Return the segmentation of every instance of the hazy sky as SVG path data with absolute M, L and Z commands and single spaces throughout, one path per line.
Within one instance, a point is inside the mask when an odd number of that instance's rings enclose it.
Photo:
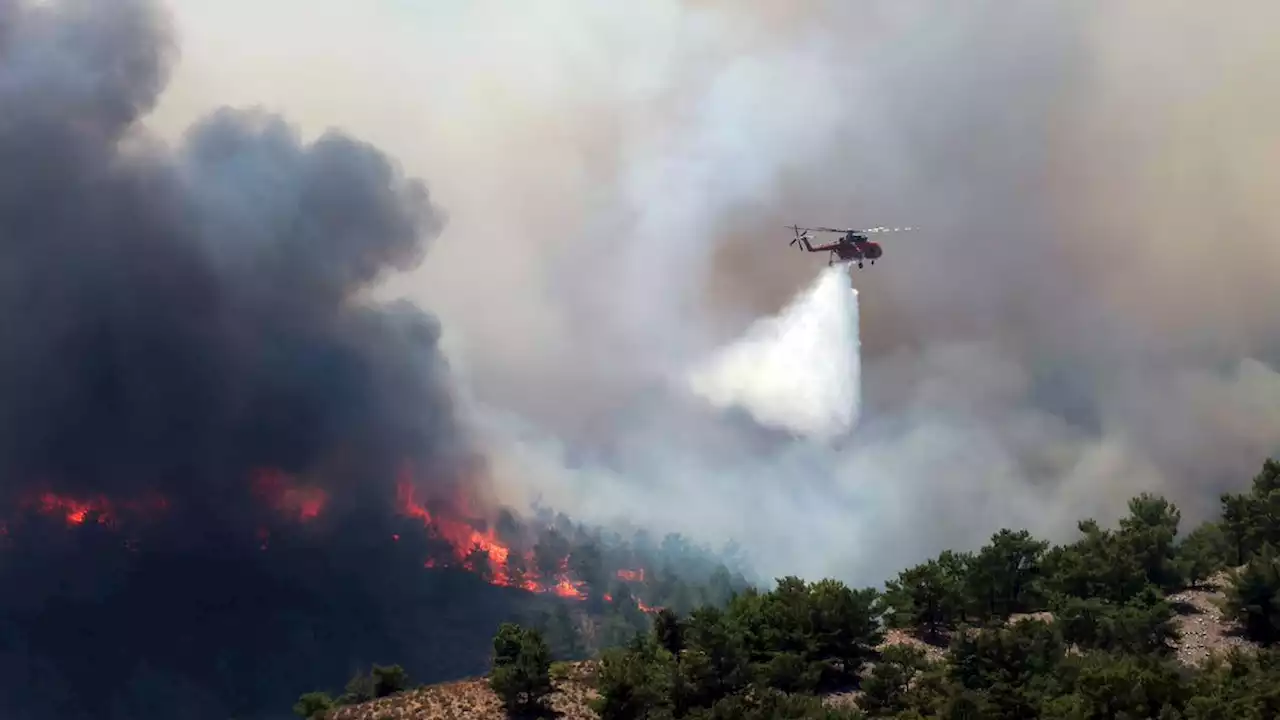
M 868 578 L 949 543 L 976 543 L 1004 523 L 1062 536 L 1082 514 L 1113 515 L 1128 495 L 1145 488 L 1168 492 L 1194 515 L 1212 509 L 1219 488 L 1243 481 L 1273 448 L 1280 424 L 1274 277 L 1280 266 L 1275 127 L 1280 127 L 1280 48 L 1270 38 L 1280 7 L 1260 0 L 1214 5 L 1176 0 L 1154 12 L 1134 4 L 877 1 L 418 2 L 172 1 L 184 56 L 154 123 L 170 133 L 219 104 L 265 104 L 313 132 L 337 124 L 377 144 L 425 179 L 450 222 L 420 270 L 389 285 L 440 315 L 457 368 L 484 402 L 514 411 L 541 431 L 538 474 L 529 458 L 507 471 L 591 519 L 621 514 L 714 537 L 751 536 L 767 567 Z M 854 444 L 838 451 L 764 448 L 745 436 L 726 447 L 672 437 L 670 412 L 634 409 L 637 397 L 785 302 L 814 278 L 821 261 L 785 247 L 790 224 L 917 225 L 922 232 L 888 239 L 886 258 L 861 276 L 864 420 Z M 565 470 L 549 449 L 603 436 L 628 447 L 615 474 Z

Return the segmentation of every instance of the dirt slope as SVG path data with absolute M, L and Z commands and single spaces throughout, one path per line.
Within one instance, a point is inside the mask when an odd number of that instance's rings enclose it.
M 1191 665 L 1200 665 L 1211 653 L 1222 654 L 1233 648 L 1251 648 L 1257 646 L 1242 637 L 1238 626 L 1223 616 L 1221 606 L 1225 599 L 1223 588 L 1229 579 L 1226 573 L 1221 573 L 1208 580 L 1203 586 L 1171 595 L 1169 599 L 1178 611 L 1178 627 L 1182 636 L 1178 644 L 1177 657 L 1181 662 Z
M 486 679 L 479 678 L 428 686 L 360 705 L 340 708 L 329 715 L 327 720 L 506 720 L 506 715 L 497 697 L 489 688 Z M 593 666 L 589 663 L 556 664 L 568 671 L 553 681 L 556 688 L 551 700 L 551 706 L 563 720 L 597 720 L 597 715 L 588 707 L 588 701 L 596 695 L 592 687 L 590 674 Z

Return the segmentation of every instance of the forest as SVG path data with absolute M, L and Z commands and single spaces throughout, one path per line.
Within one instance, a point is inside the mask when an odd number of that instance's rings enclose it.
M 1163 497 L 1146 493 L 1133 498 L 1115 528 L 1082 519 L 1076 539 L 1056 546 L 1023 530 L 1001 529 L 976 551 L 946 551 L 887 580 L 881 588 L 853 588 L 831 578 L 814 582 L 785 576 L 768 591 L 747 587 L 689 609 L 666 607 L 635 616 L 620 610 L 636 604 L 614 602 L 596 623 L 502 623 L 495 635 L 487 683 L 510 718 L 563 715 L 549 701 L 566 675 L 567 661 L 583 661 L 591 713 L 603 720 L 819 718 L 989 718 L 1215 720 L 1262 720 L 1280 716 L 1280 576 L 1280 463 L 1268 459 L 1249 487 L 1222 495 L 1220 516 L 1183 533 L 1180 509 Z M 354 678 L 344 694 L 310 693 L 301 697 L 293 712 L 304 718 L 341 717 L 340 708 L 409 690 L 409 679 L 397 665 Z M 1224 642 L 1198 656 L 1185 654 L 1181 618 L 1200 611 L 1186 601 L 1188 591 L 1219 590 Z

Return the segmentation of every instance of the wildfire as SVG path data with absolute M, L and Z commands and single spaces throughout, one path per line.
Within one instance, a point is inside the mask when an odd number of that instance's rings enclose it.
M 252 478 L 252 488 L 255 495 L 272 508 L 301 522 L 308 522 L 318 517 L 328 503 L 328 493 L 323 488 L 299 485 L 293 476 L 278 469 L 261 469 L 254 472 Z
M 643 568 L 635 570 L 623 569 L 619 569 L 615 575 L 620 579 L 629 582 L 638 582 L 643 583 L 645 578 L 645 572 Z
M 439 537 L 450 545 L 458 560 L 469 566 L 468 570 L 474 570 L 474 561 L 470 559 L 471 551 L 478 549 L 487 555 L 493 571 L 496 584 L 504 585 L 511 584 L 507 566 L 510 550 L 498 541 L 491 530 L 482 533 L 465 521 L 443 516 L 433 516 L 426 506 L 417 499 L 417 490 L 411 482 L 401 479 L 397 484 L 397 507 L 402 514 L 418 519 Z
M 640 599 L 633 596 L 631 598 L 642 612 L 649 614 L 653 614 L 661 611 L 664 608 L 660 607 L 649 606 Z M 611 594 L 605 593 L 602 598 L 609 603 L 614 603 L 614 598 Z
M 32 496 L 23 503 L 24 506 L 46 516 L 61 517 L 67 526 L 81 526 L 93 517 L 97 524 L 110 527 L 116 526 L 122 514 L 140 515 L 161 512 L 168 508 L 167 501 L 161 497 L 153 497 L 142 500 L 131 500 L 120 502 L 114 502 L 104 496 L 80 497 L 48 491 L 43 491 Z
M 477 571 L 476 554 L 487 558 L 492 584 L 508 587 L 518 587 L 530 592 L 545 592 L 572 599 L 585 599 L 584 582 L 569 579 L 567 556 L 561 561 L 559 570 L 551 581 L 547 582 L 532 568 L 536 562 L 532 551 L 518 553 L 525 570 L 517 575 L 511 569 L 512 549 L 499 539 L 491 527 L 477 528 L 477 521 L 465 518 L 466 501 L 461 499 L 452 504 L 465 510 L 463 515 L 433 513 L 418 496 L 418 491 L 412 480 L 412 471 L 407 467 L 402 470 L 397 482 L 397 509 L 403 515 L 420 520 L 434 535 L 448 544 L 456 562 L 469 571 Z M 431 568 L 438 566 L 438 561 L 433 557 L 424 562 L 424 567 Z
M 572 576 L 569 555 L 549 564 L 547 558 L 529 550 L 517 549 L 500 538 L 492 525 L 478 518 L 464 496 L 427 502 L 414 484 L 411 468 L 406 467 L 397 478 L 395 505 L 398 514 L 421 521 L 430 536 L 442 541 L 450 549 L 446 557 L 431 556 L 422 560 L 425 568 L 458 567 L 484 575 L 491 584 L 578 600 L 587 599 L 586 583 Z M 19 503 L 29 511 L 58 520 L 70 528 L 93 524 L 118 530 L 124 519 L 148 519 L 169 508 L 168 500 L 158 495 L 136 500 L 112 498 L 99 494 L 80 496 L 46 490 L 32 493 Z M 292 521 L 306 523 L 322 516 L 331 499 L 324 488 L 299 482 L 298 477 L 277 468 L 261 468 L 249 475 L 249 491 L 255 500 Z M 645 569 L 618 569 L 615 576 L 626 583 L 644 583 Z M 272 533 L 267 527 L 259 527 L 256 538 L 259 549 L 265 551 L 271 547 Z M 9 543 L 10 519 L 0 519 L 0 546 Z M 126 550 L 137 550 L 135 539 L 124 539 Z M 657 611 L 637 599 L 636 604 L 647 613 Z M 391 534 L 392 542 L 402 542 L 401 534 Z
M 110 503 L 106 498 L 92 498 L 84 500 L 61 496 L 50 492 L 45 492 L 40 495 L 37 500 L 39 512 L 49 515 L 62 514 L 68 525 L 79 525 L 83 524 L 91 512 L 97 514 L 97 520 L 99 524 L 108 525 L 112 524 L 112 515 Z

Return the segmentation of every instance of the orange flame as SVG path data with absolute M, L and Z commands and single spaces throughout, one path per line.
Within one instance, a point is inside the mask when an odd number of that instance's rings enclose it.
M 662 610 L 662 607 L 649 606 L 640 599 L 633 596 L 631 599 L 636 603 L 638 609 L 647 614 L 653 614 Z M 603 598 L 607 603 L 614 603 L 614 597 L 608 593 L 604 593 Z
M 475 570 L 474 563 L 470 558 L 471 551 L 478 549 L 488 557 L 494 577 L 494 583 L 500 585 L 510 585 L 510 578 L 507 564 L 510 550 L 496 539 L 492 530 L 482 533 L 464 521 L 442 516 L 436 518 L 417 498 L 417 491 L 413 484 L 402 478 L 397 484 L 397 505 L 401 513 L 420 520 L 451 547 L 458 561 L 470 570 Z
M 45 490 L 24 503 L 28 507 L 32 507 L 42 515 L 61 516 L 68 527 L 83 525 L 92 515 L 96 516 L 96 524 L 114 528 L 121 513 L 145 514 L 165 511 L 169 505 L 163 497 L 152 497 L 145 500 L 133 500 L 121 502 L 114 502 L 102 495 L 85 498 L 81 498 Z
M 294 477 L 278 469 L 269 468 L 254 471 L 252 481 L 253 492 L 274 509 L 301 522 L 308 522 L 319 516 L 328 502 L 328 493 L 322 488 L 311 486 L 299 485 Z
M 435 514 L 419 499 L 410 468 L 406 466 L 401 471 L 397 481 L 397 509 L 402 514 L 419 520 L 437 537 L 449 545 L 456 562 L 467 570 L 476 571 L 474 558 L 476 554 L 487 557 L 491 575 L 490 582 L 495 585 L 520 588 L 530 592 L 545 592 L 572 599 L 585 599 L 584 582 L 569 579 L 567 556 L 561 561 L 559 570 L 550 582 L 544 580 L 532 567 L 535 563 L 532 551 L 519 554 L 527 569 L 518 579 L 511 570 L 512 549 L 499 539 L 492 528 L 478 529 L 475 521 L 441 512 Z M 466 498 L 457 498 L 453 505 L 468 515 Z M 433 558 L 424 562 L 424 567 L 433 568 L 439 563 Z
M 106 498 L 100 497 L 81 500 L 55 494 L 51 492 L 45 492 L 40 495 L 37 501 L 39 511 L 48 515 L 63 514 L 67 525 L 80 525 L 84 523 L 90 513 L 96 513 L 98 523 L 104 525 L 111 525 L 113 512 L 110 503 Z
M 632 582 L 638 582 L 643 583 L 645 579 L 645 572 L 643 568 L 635 570 L 621 569 L 617 571 L 616 576 L 623 581 Z

